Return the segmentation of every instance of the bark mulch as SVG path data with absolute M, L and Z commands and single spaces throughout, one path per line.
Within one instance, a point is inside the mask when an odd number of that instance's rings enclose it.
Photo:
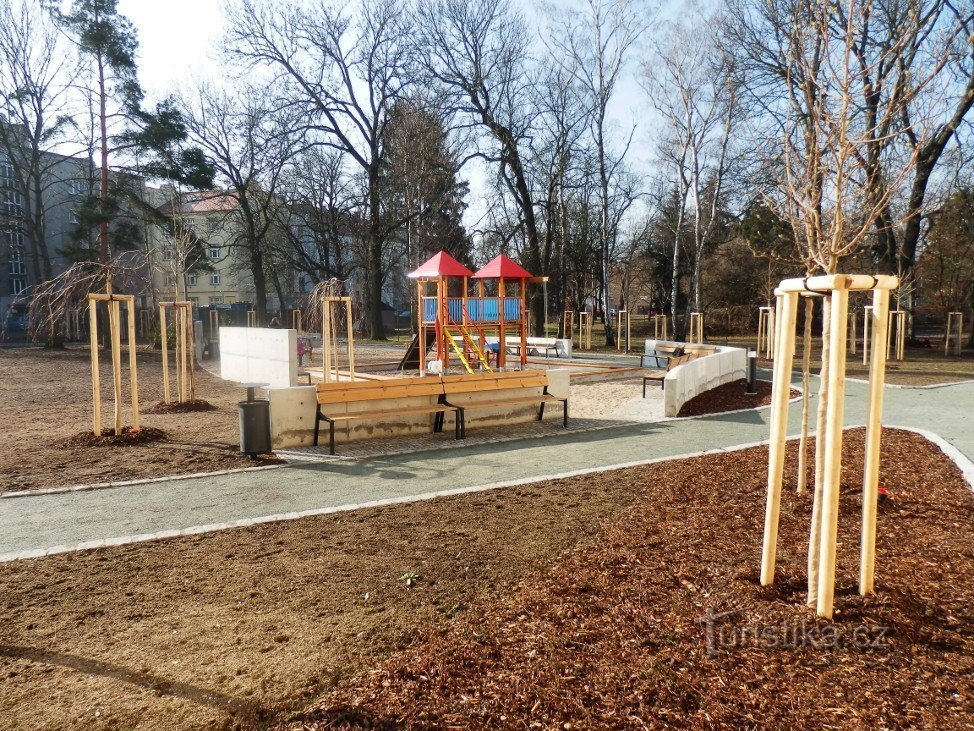
M 758 583 L 765 490 L 766 447 L 611 473 L 617 484 L 645 492 L 632 511 L 543 570 L 532 572 L 503 597 L 481 603 L 447 627 L 427 627 L 408 648 L 340 687 L 283 729 L 373 729 L 790 728 L 893 728 L 974 729 L 974 498 L 957 468 L 929 442 L 909 432 L 886 430 L 881 481 L 893 498 L 882 503 L 878 523 L 877 594 L 862 600 L 857 592 L 862 430 L 846 432 L 834 623 L 816 619 L 805 605 L 805 564 L 810 496 L 795 494 L 796 444 L 791 445 L 781 519 L 776 583 L 766 588 Z
M 162 430 L 150 427 L 142 427 L 137 431 L 129 427 L 124 427 L 121 434 L 116 435 L 113 428 L 103 428 L 100 435 L 96 435 L 92 432 L 82 432 L 65 440 L 65 447 L 97 447 L 142 445 L 165 439 L 167 434 Z
M 681 408 L 678 416 L 682 417 L 712 414 L 750 408 L 757 408 L 769 405 L 771 401 L 772 385 L 770 381 L 756 380 L 756 395 L 746 395 L 746 388 L 747 383 L 744 378 L 725 384 L 701 394 L 687 401 Z M 795 397 L 799 395 L 798 390 L 792 389 L 790 397 Z
M 169 403 L 161 402 L 155 404 L 144 411 L 144 413 L 157 414 L 168 414 L 189 413 L 211 411 L 217 410 L 217 407 L 208 401 L 201 399 L 194 399 L 181 402 L 174 401 Z

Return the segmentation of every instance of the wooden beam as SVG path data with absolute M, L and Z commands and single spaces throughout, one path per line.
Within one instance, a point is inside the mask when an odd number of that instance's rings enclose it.
M 97 300 L 89 296 L 88 302 L 89 316 L 89 329 L 90 351 L 92 374 L 93 402 L 93 434 L 100 437 L 102 432 L 101 407 L 100 379 L 98 349 Z
M 828 386 L 826 413 L 822 511 L 822 528 L 820 537 L 817 615 L 831 620 L 833 612 L 839 501 L 841 481 L 841 458 L 843 432 L 845 369 L 848 314 L 848 288 L 838 288 L 833 291 L 832 300 Z M 820 440 L 824 435 L 816 435 Z
M 860 560 L 860 594 L 864 596 L 874 591 L 876 522 L 879 480 L 879 466 L 884 392 L 886 343 L 887 335 L 885 331 L 888 320 L 889 290 L 878 290 L 874 293 L 873 310 L 875 321 L 873 329 L 872 349 L 873 353 L 870 368 L 864 470 L 863 475 L 862 526 Z M 864 341 L 864 348 L 869 346 Z
M 132 429 L 136 431 L 140 430 L 140 420 L 138 386 L 137 365 L 137 354 L 136 331 L 134 300 L 130 300 L 127 304 L 128 326 L 128 333 L 127 337 L 129 350 L 130 393 L 132 413 Z
M 776 315 L 779 323 L 773 372 L 768 477 L 761 574 L 761 585 L 770 585 L 774 579 L 782 481 L 785 455 L 790 384 L 795 346 L 795 331 L 798 297 L 797 293 L 787 293 L 780 296 Z

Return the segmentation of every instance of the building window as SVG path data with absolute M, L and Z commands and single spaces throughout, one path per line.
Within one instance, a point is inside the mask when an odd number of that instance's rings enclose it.
M 71 226 L 76 227 L 79 225 L 79 219 L 77 210 L 72 209 L 70 213 L 69 220 Z
M 26 289 L 26 279 L 22 278 L 12 278 L 9 280 L 10 284 L 10 291 L 12 295 L 21 295 Z
M 197 283 L 197 275 L 193 274 L 189 274 L 187 278 L 188 284 L 190 286 L 195 286 Z
M 224 300 L 223 296 L 212 296 L 208 298 L 211 305 L 216 304 L 223 304 Z
M 9 217 L 23 217 L 23 203 L 21 195 L 16 191 L 5 189 L 2 195 L 2 202 L 0 204 L 3 214 Z
M 86 194 L 86 181 L 75 179 L 67 180 L 67 191 L 69 196 L 82 196 Z
M 192 303 L 194 307 L 198 307 L 199 303 L 199 298 L 197 297 L 189 297 L 188 300 Z
M 14 186 L 15 182 L 15 170 L 13 165 L 8 156 L 4 153 L 0 153 L 0 187 L 9 188 Z
M 19 229 L 7 229 L 3 234 L 9 249 L 17 249 L 22 251 L 26 243 L 26 238 L 24 232 Z
M 218 260 L 220 257 L 220 252 L 219 247 L 209 247 L 209 258 L 212 260 Z
M 15 250 L 10 251 L 8 267 L 9 274 L 13 276 L 26 276 L 26 269 L 23 257 L 23 251 Z
M 221 284 L 221 277 L 220 273 L 214 273 L 210 275 L 210 285 L 217 285 Z

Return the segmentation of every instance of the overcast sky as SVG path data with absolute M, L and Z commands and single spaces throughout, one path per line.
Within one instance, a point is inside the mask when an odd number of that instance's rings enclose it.
M 221 0 L 119 0 L 119 10 L 131 20 L 138 30 L 140 43 L 139 64 L 140 79 L 149 97 L 158 98 L 186 83 L 191 77 L 220 79 L 221 67 L 216 60 L 218 43 L 225 29 Z M 651 145 L 650 132 L 645 123 L 649 113 L 644 95 L 636 81 L 634 68 L 619 88 L 612 115 L 619 130 L 628 133 L 634 123 L 639 123 L 627 161 L 638 172 L 645 172 L 649 167 Z M 470 206 L 465 222 L 468 227 L 475 227 L 483 213 L 483 171 L 472 168 L 461 173 L 471 184 Z

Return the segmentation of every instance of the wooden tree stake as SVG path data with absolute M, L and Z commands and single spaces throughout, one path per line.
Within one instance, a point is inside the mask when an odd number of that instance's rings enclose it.
M 769 585 L 773 582 L 776 556 L 776 549 L 787 430 L 787 418 L 791 376 L 795 344 L 794 334 L 797 316 L 797 292 L 780 295 L 777 313 L 778 324 L 775 330 L 781 334 L 777 339 L 773 372 L 772 391 L 767 498 L 762 557 L 761 585 Z
M 91 365 L 92 369 L 93 401 L 93 432 L 95 436 L 101 436 L 102 430 L 101 407 L 100 376 L 98 350 L 97 300 L 89 299 L 88 303 L 89 317 L 89 330 Z
M 831 620 L 833 612 L 835 569 L 840 487 L 844 406 L 845 360 L 846 354 L 849 293 L 847 289 L 834 289 L 832 299 L 829 369 L 829 386 L 826 413 L 822 509 L 822 528 L 820 540 L 817 609 L 817 615 Z

